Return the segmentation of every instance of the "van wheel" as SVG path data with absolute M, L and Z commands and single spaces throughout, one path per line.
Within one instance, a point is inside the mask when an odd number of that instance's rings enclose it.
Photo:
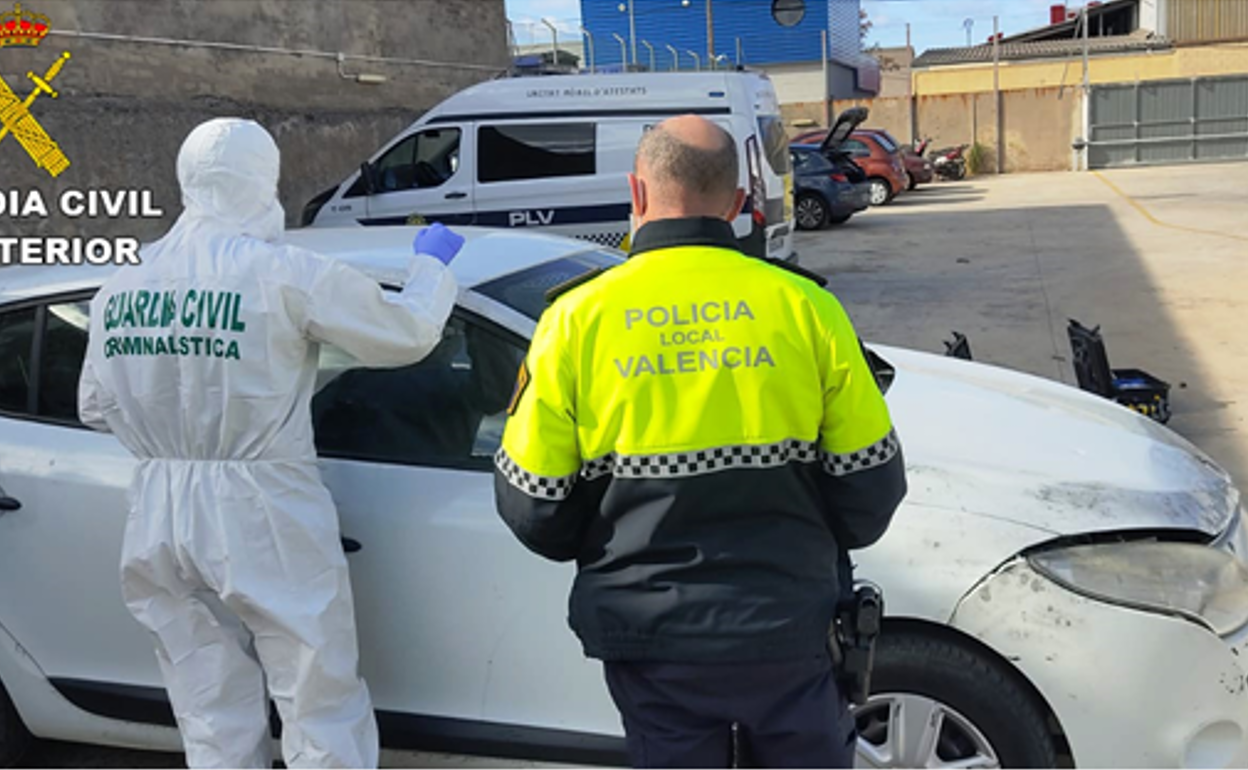
M 795 218 L 799 229 L 808 230 L 816 230 L 824 228 L 827 224 L 829 219 L 829 213 L 827 205 L 820 195 L 809 193 L 804 193 L 797 198 L 795 209 Z
M 854 712 L 858 730 L 858 767 L 902 768 L 925 767 L 1056 767 L 1058 751 L 1042 705 L 1002 664 L 962 646 L 939 638 L 910 633 L 886 634 L 877 641 L 871 697 Z
M 34 740 L 26 728 L 2 685 L 0 685 L 0 768 L 16 768 Z
M 892 196 L 892 192 L 890 184 L 885 180 L 879 177 L 870 179 L 870 190 L 869 201 L 872 206 L 881 206 L 889 202 Z

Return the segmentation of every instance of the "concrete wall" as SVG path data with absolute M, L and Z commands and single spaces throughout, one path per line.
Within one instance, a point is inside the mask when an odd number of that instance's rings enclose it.
M 368 86 L 340 78 L 333 59 L 118 41 L 100 41 L 53 34 L 38 48 L 6 48 L 0 58 L 0 74 L 21 95 L 29 91 L 26 70 L 43 73 L 63 50 L 73 56 L 55 82 L 60 98 L 41 97 L 30 110 L 73 163 L 57 180 L 50 180 L 11 139 L 0 142 L 0 189 L 39 187 L 50 200 L 64 188 L 151 187 L 168 216 L 164 222 L 74 222 L 57 216 L 43 223 L 0 219 L 0 231 L 26 233 L 158 236 L 181 210 L 173 163 L 184 135 L 200 121 L 220 115 L 255 118 L 273 132 L 283 152 L 282 200 L 293 222 L 308 198 L 340 180 L 389 138 L 445 96 L 503 70 L 509 61 L 503 0 L 146 0 L 45 0 L 23 4 L 51 19 L 53 29 L 221 42 L 452 63 L 468 66 L 440 66 L 348 61 L 347 71 L 378 73 L 390 78 L 384 85 Z
M 824 79 L 823 68 L 819 61 L 793 64 L 769 65 L 763 68 L 772 82 L 782 105 L 809 102 L 819 102 L 823 97 Z
M 911 92 L 911 63 L 914 58 L 914 52 L 911 47 L 902 47 L 882 48 L 866 52 L 880 63 L 881 88 L 878 98 L 888 98 L 909 96 Z
M 1097 56 L 1090 60 L 1089 74 L 1092 83 L 1132 83 L 1138 81 L 1248 73 L 1248 42 L 1202 46 L 1180 47 L 1169 51 Z M 1032 88 L 1077 87 L 1082 83 L 1082 61 L 1077 56 L 1067 59 L 1020 62 L 1003 62 L 1000 67 L 1000 88 L 1007 91 Z M 913 93 L 927 95 L 989 92 L 993 91 L 993 68 L 991 64 L 968 64 L 919 69 L 912 72 Z
M 852 106 L 865 106 L 871 111 L 866 126 L 885 129 L 903 143 L 930 137 L 934 148 L 979 142 L 989 150 L 985 170 L 996 171 L 997 114 L 992 93 L 927 95 L 916 99 L 900 98 L 837 101 L 833 103 L 834 115 Z M 1001 109 L 1005 143 L 1005 168 L 1006 172 L 1063 170 L 1071 167 L 1071 144 L 1077 133 L 1081 113 L 1080 95 L 1076 89 L 1048 88 L 1003 92 Z M 782 110 L 792 133 L 806 130 L 793 122 L 823 124 L 822 104 L 814 103 L 783 105 Z M 912 110 L 918 136 L 912 136 Z

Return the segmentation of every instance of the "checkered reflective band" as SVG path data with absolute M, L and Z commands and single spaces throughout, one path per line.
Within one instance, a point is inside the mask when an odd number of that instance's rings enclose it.
M 501 447 L 495 455 L 495 464 L 510 484 L 531 497 L 559 501 L 567 498 L 570 493 L 577 474 L 560 477 L 551 477 L 534 474 L 520 467 Z
M 574 236 L 578 239 L 584 240 L 595 243 L 595 244 L 612 248 L 619 248 L 627 235 L 627 232 L 608 232 L 604 233 L 581 234 Z
M 581 475 L 587 480 L 592 480 L 611 473 L 618 478 L 673 478 L 694 476 L 734 468 L 772 468 L 782 466 L 790 462 L 815 462 L 818 458 L 817 443 L 794 439 L 790 439 L 771 444 L 726 446 L 672 453 L 648 455 L 626 455 L 610 454 L 588 462 L 582 468 Z
M 891 431 L 883 439 L 863 449 L 847 454 L 837 454 L 819 450 L 824 470 L 831 475 L 838 477 L 884 465 L 898 453 L 900 446 L 895 431 Z

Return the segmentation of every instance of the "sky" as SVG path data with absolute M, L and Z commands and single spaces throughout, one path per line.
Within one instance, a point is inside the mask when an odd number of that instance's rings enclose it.
M 1062 0 L 861 0 L 873 25 L 866 44 L 877 43 L 884 47 L 905 45 L 906 24 L 910 22 L 912 43 L 919 52 L 930 48 L 966 45 L 967 35 L 964 23 L 968 18 L 973 22 L 972 39 L 974 43 L 985 42 L 992 32 L 994 14 L 1000 16 L 1001 30 L 1008 35 L 1046 25 L 1049 17 L 1048 6 Z M 539 22 L 544 18 L 555 24 L 561 34 L 578 35 L 580 0 L 506 0 L 508 16 L 512 20 L 518 44 L 549 42 L 551 32 Z M 616 3 L 621 0 L 588 0 L 592 2 Z M 1069 5 L 1074 7 L 1080 3 L 1073 1 Z M 770 0 L 756 0 L 764 4 Z

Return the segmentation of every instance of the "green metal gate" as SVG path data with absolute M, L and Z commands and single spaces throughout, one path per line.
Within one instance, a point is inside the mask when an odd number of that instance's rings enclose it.
M 1088 150 L 1088 168 L 1099 168 L 1153 164 L 1170 164 L 1209 160 L 1248 159 L 1248 75 L 1145 82 L 1134 84 L 1094 86 L 1089 106 L 1090 140 Z

